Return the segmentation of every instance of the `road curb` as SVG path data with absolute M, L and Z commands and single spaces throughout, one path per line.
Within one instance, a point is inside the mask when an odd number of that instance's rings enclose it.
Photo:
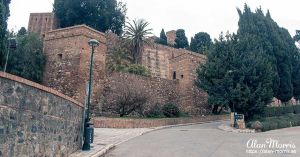
M 100 157 L 106 154 L 109 150 L 113 149 L 116 145 L 115 144 L 111 144 L 105 147 L 105 148 L 91 156 L 92 157 Z
M 191 123 L 183 124 L 171 125 L 159 127 L 153 128 L 148 128 L 153 130 L 148 130 L 139 134 L 135 136 L 122 141 L 117 143 L 106 146 L 104 149 L 91 156 L 92 157 L 104 157 L 104 155 L 112 149 L 116 147 L 116 146 L 128 141 L 135 138 L 152 132 L 161 130 L 171 128 L 183 126 L 187 126 L 201 124 L 216 122 L 228 121 L 230 119 L 226 120 L 222 120 L 210 121 L 203 122 Z
M 218 129 L 223 131 L 237 133 L 245 133 L 252 134 L 256 133 L 254 129 L 236 129 L 226 125 L 222 124 L 223 125 L 218 126 Z

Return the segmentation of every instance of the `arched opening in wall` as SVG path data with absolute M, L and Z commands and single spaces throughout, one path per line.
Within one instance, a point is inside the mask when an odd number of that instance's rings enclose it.
M 185 78 L 184 77 L 184 75 L 181 75 L 181 79 Z
M 173 80 L 176 80 L 176 71 L 174 71 L 173 74 Z

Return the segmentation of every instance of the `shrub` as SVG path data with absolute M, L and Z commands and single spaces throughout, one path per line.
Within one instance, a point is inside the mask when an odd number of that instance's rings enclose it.
M 161 106 L 158 104 L 153 105 L 155 106 L 150 107 L 149 111 L 147 111 L 145 115 L 147 116 L 145 117 L 152 118 L 159 118 L 163 117 L 163 114 Z
M 123 86 L 125 87 L 120 87 L 119 92 L 122 94 L 118 94 L 118 95 L 113 102 L 110 103 L 110 105 L 106 106 L 105 107 L 106 110 L 112 112 L 113 114 L 117 114 L 121 117 L 123 117 L 129 115 L 135 114 L 140 116 L 144 116 L 144 112 L 145 104 L 147 103 L 148 99 L 148 98 L 147 94 L 134 88 L 130 88 L 129 86 Z
M 294 113 L 296 114 L 300 114 L 300 105 L 293 106 L 294 108 Z
M 257 121 L 254 121 L 256 122 L 252 122 L 250 125 L 252 126 L 249 126 L 253 129 L 255 129 L 255 130 L 260 132 L 262 130 L 262 126 L 263 127 L 261 122 Z
M 173 103 L 168 103 L 164 105 L 162 109 L 163 113 L 166 117 L 179 117 L 180 115 L 180 111 L 177 105 Z
M 125 69 L 125 73 L 126 72 L 133 74 L 144 76 L 149 77 L 150 75 L 150 71 L 142 65 L 138 64 L 131 64 Z

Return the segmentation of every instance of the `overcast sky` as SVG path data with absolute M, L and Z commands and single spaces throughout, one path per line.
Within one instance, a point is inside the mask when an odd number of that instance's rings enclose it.
M 189 38 L 198 32 L 208 32 L 213 38 L 217 38 L 221 31 L 225 32 L 228 30 L 231 32 L 237 32 L 238 16 L 236 8 L 243 8 L 244 3 L 248 3 L 253 11 L 257 7 L 261 6 L 265 12 L 269 9 L 274 20 L 282 27 L 287 28 L 292 36 L 295 34 L 295 30 L 300 28 L 300 15 L 299 11 L 300 4 L 300 0 L 121 0 L 127 3 L 128 10 L 127 15 L 129 19 L 135 19 L 142 18 L 151 23 L 150 27 L 154 29 L 154 34 L 158 36 L 163 27 L 165 31 L 174 30 L 181 28 L 185 29 L 188 37 Z M 29 13 L 34 12 L 48 12 L 52 11 L 52 5 L 55 0 L 12 0 L 10 7 L 11 11 L 11 15 L 9 19 L 9 29 L 17 30 L 23 26 L 27 28 L 29 17 Z

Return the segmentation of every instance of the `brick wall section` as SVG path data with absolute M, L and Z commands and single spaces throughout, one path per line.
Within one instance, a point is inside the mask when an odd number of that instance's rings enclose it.
M 47 32 L 52 30 L 56 28 L 57 22 L 55 18 L 54 17 L 54 13 L 31 13 L 30 15 L 28 27 L 28 31 L 31 32 L 35 32 L 39 34 L 43 37 Z
M 91 48 L 88 44 L 89 39 L 96 39 L 100 42 L 100 46 L 95 49 L 94 57 L 93 72 L 93 91 L 101 90 L 100 81 L 104 79 L 105 73 L 105 63 L 107 47 L 106 46 L 106 39 L 104 34 L 84 25 L 77 26 L 54 30 L 47 33 L 44 42 L 44 52 L 46 55 L 47 59 L 44 76 L 43 84 L 51 88 L 53 88 L 71 97 L 80 102 L 83 102 L 89 75 L 89 71 Z M 94 98 L 94 92 L 93 95 Z
M 83 109 L 81 104 L 72 99 L 53 90 L 24 79 L 8 74 L 0 73 L 0 154 L 5 157 L 34 156 L 56 156 L 58 157 L 67 156 L 78 149 L 80 149 L 82 145 L 82 119 Z
M 210 121 L 225 120 L 229 120 L 231 116 L 227 115 L 220 115 L 216 116 L 207 116 L 203 117 L 183 118 L 175 118 L 155 119 L 142 119 L 112 118 L 96 118 L 93 120 L 95 129 L 96 128 L 147 128 L 164 126 L 173 125 L 183 124 L 196 123 L 206 122 Z

